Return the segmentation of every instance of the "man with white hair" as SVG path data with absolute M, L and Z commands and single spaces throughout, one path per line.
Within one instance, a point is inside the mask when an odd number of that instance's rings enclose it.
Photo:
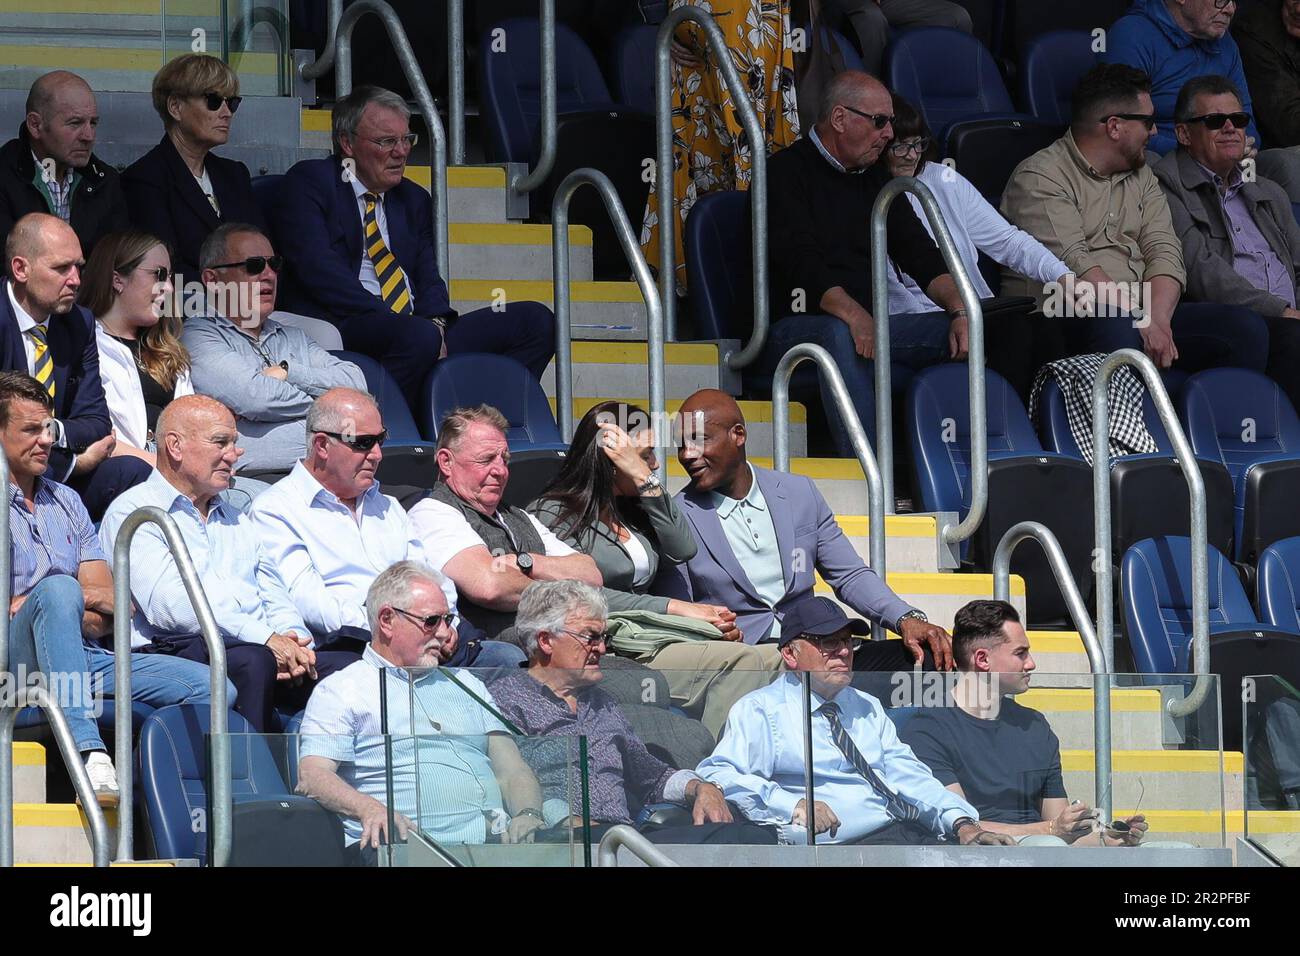
M 345 838 L 364 863 L 382 843 L 404 840 L 412 827 L 440 844 L 532 843 L 534 831 L 542 824 L 541 791 L 482 682 L 470 674 L 439 669 L 440 649 L 456 635 L 444 590 L 444 576 L 421 562 L 402 561 L 380 573 L 368 590 L 365 601 L 372 638 L 360 661 L 321 682 L 309 701 L 302 729 L 298 790 L 345 818 Z M 398 833 L 388 832 L 390 815 Z M 385 753 L 391 745 L 391 767 Z
M 689 769 L 675 769 L 648 751 L 613 698 L 597 686 L 603 677 L 600 662 L 607 649 L 607 602 L 598 590 L 580 581 L 564 580 L 533 583 L 522 593 L 515 626 L 528 647 L 530 668 L 492 681 L 491 690 L 502 714 L 531 738 L 524 746 L 527 759 L 542 781 L 546 824 L 554 826 L 583 812 L 569 797 L 580 794 L 577 763 L 571 757 L 575 737 L 587 738 L 586 762 L 588 817 L 594 826 L 631 824 L 637 808 L 652 803 L 675 803 L 690 808 L 692 825 L 642 827 L 648 838 L 661 843 L 777 843 L 777 829 L 735 822 L 720 789 Z

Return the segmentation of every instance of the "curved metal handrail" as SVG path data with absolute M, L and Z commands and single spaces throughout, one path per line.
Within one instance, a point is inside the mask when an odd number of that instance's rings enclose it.
M 119 808 L 117 860 L 133 860 L 133 768 L 132 759 L 131 656 L 132 648 L 130 572 L 130 544 L 137 530 L 151 522 L 159 527 L 176 566 L 195 614 L 208 654 L 211 679 L 210 729 L 211 757 L 210 787 L 213 866 L 228 865 L 232 839 L 232 799 L 231 764 L 227 715 L 227 663 L 224 643 L 188 550 L 173 519 L 158 507 L 148 506 L 137 509 L 126 518 L 117 534 L 113 550 L 115 697 L 120 703 L 115 712 L 116 767 L 123 800 Z
M 313 63 L 302 67 L 299 74 L 307 79 L 317 78 L 333 67 L 336 71 L 336 94 L 341 98 L 352 92 L 352 34 L 357 22 L 366 15 L 375 14 L 382 21 L 401 67 L 431 134 L 432 190 L 436 230 L 438 268 L 444 281 L 450 282 L 449 255 L 449 222 L 446 133 L 439 112 L 398 15 L 386 0 L 360 0 L 342 12 L 325 55 Z
M 40 686 L 28 686 L 16 692 L 13 705 L 0 708 L 0 746 L 10 758 L 0 763 L 0 867 L 13 867 L 14 845 L 12 748 L 15 722 L 21 709 L 36 705 L 43 710 L 52 729 L 64 763 L 72 779 L 73 786 L 90 826 L 93 866 L 108 867 L 111 861 L 111 833 L 105 814 L 96 799 L 94 788 L 61 708 L 48 690 Z M 123 805 L 130 803 L 129 791 L 124 791 Z
M 872 568 L 884 579 L 886 571 L 886 518 L 884 490 L 881 473 L 862 424 L 834 359 L 821 345 L 802 343 L 791 348 L 780 360 L 774 374 L 772 392 L 774 461 L 775 470 L 789 472 L 789 383 L 795 368 L 804 361 L 812 361 L 817 365 L 828 386 L 867 481 L 869 501 L 869 550 Z M 884 640 L 884 630 L 880 624 L 873 624 L 873 640 Z
M 573 434 L 573 383 L 572 378 L 569 206 L 575 192 L 586 183 L 596 188 L 613 223 L 620 244 L 634 273 L 647 309 L 647 358 L 650 411 L 657 449 L 667 447 L 668 443 L 662 433 L 666 420 L 665 343 L 663 308 L 651 272 L 614 186 L 606 175 L 592 168 L 583 168 L 570 173 L 558 187 L 552 206 L 554 297 L 556 324 L 556 378 L 557 414 L 562 436 L 570 442 Z M 659 460 L 656 472 L 662 482 L 666 482 L 666 468 L 663 456 L 657 456 Z
M 539 121 L 540 125 L 540 152 L 536 165 L 529 173 L 517 175 L 510 183 L 511 191 L 522 196 L 543 184 L 551 172 L 556 157 L 557 141 L 557 80 L 556 73 L 555 0 L 539 0 L 540 14 L 540 91 L 541 95 Z
M 1004 533 L 996 548 L 993 562 L 994 594 L 995 600 L 1010 601 L 1010 560 L 1017 547 L 1026 540 L 1036 540 L 1043 549 L 1076 629 L 1084 645 L 1094 679 L 1094 770 L 1095 807 L 1100 809 L 1103 820 L 1111 820 L 1111 781 L 1112 777 L 1110 677 L 1104 652 L 1058 539 L 1048 527 L 1037 521 L 1023 521 L 1011 527 Z
M 959 524 L 946 523 L 941 530 L 941 540 L 953 545 L 972 536 L 982 522 L 987 505 L 988 485 L 985 363 L 983 317 L 979 297 L 931 190 L 926 184 L 912 177 L 898 177 L 889 181 L 876 198 L 871 215 L 873 313 L 875 326 L 874 360 L 877 415 L 877 454 L 885 485 L 886 505 L 891 514 L 895 507 L 893 491 L 893 432 L 888 300 L 887 213 L 893 202 L 906 191 L 917 197 L 933 233 L 935 242 L 955 282 L 968 315 L 969 345 L 967 362 L 969 379 L 971 479 L 970 509 Z
M 625 848 L 648 865 L 654 867 L 677 867 L 675 863 L 644 836 L 630 826 L 619 824 L 609 828 L 599 844 L 597 865 L 601 867 L 617 867 L 617 853 L 620 848 Z
M 1209 657 L 1208 583 L 1208 546 L 1205 485 L 1197 461 L 1154 364 L 1145 354 L 1133 349 L 1122 349 L 1110 354 L 1103 362 L 1093 383 L 1093 477 L 1096 549 L 1094 555 L 1098 637 L 1107 659 L 1107 672 L 1114 672 L 1114 657 L 1110 469 L 1108 389 L 1111 377 L 1120 366 L 1130 365 L 1139 370 L 1162 423 L 1174 446 L 1174 453 L 1188 486 L 1190 505 L 1190 530 L 1192 577 L 1192 670 L 1198 677 L 1190 693 L 1180 700 L 1170 699 L 1166 707 L 1172 717 L 1184 717 L 1200 707 L 1211 687 L 1208 675 Z
M 695 6 L 685 6 L 672 11 L 660 26 L 656 44 L 656 141 L 655 188 L 657 193 L 660 234 L 660 262 L 659 283 L 668 341 L 676 341 L 676 198 L 673 189 L 673 135 L 671 89 L 671 44 L 674 32 L 682 22 L 694 21 L 701 27 L 723 77 L 751 146 L 751 177 L 750 192 L 753 227 L 753 331 L 750 339 L 741 350 L 723 356 L 729 368 L 738 370 L 752 363 L 763 350 L 769 330 L 767 155 L 762 127 L 734 65 L 723 34 L 711 14 Z
M 329 73 L 334 67 L 337 54 L 336 39 L 338 27 L 343 14 L 343 0 L 328 0 L 328 15 L 329 33 L 322 54 L 312 62 L 301 66 L 299 72 L 301 77 L 306 80 L 316 80 Z

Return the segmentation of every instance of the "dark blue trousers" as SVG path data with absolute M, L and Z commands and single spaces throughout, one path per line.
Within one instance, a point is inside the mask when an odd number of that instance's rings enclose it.
M 1217 367 L 1239 367 L 1264 371 L 1269 359 L 1269 328 L 1262 316 L 1246 308 L 1210 303 L 1182 303 L 1175 308 L 1171 326 L 1179 357 L 1173 366 L 1191 373 Z M 1109 318 L 1063 319 L 1070 354 L 1113 351 L 1123 348 L 1143 349 L 1140 333 L 1127 315 Z

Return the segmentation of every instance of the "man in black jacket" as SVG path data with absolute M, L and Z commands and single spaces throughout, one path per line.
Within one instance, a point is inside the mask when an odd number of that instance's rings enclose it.
M 26 104 L 26 117 L 16 137 L 0 148 L 0 241 L 7 236 L 16 221 L 30 212 L 50 213 L 69 223 L 78 237 L 83 254 L 88 256 L 96 240 L 108 233 L 130 228 L 126 204 L 116 170 L 92 154 L 99 117 L 94 93 L 82 78 L 67 71 L 55 71 L 40 76 L 31 87 Z

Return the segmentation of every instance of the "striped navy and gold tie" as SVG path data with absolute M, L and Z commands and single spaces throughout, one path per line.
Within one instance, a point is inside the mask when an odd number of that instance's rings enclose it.
M 408 315 L 414 313 L 405 274 L 396 258 L 388 248 L 379 229 L 377 218 L 378 195 L 367 191 L 364 195 L 365 205 L 364 232 L 367 254 L 374 266 L 381 289 L 381 297 L 386 305 L 395 313 Z
M 32 338 L 34 345 L 34 358 L 33 362 L 34 376 L 47 390 L 52 400 L 55 396 L 56 386 L 53 374 L 54 370 L 52 358 L 50 354 L 47 342 L 47 330 L 45 326 L 37 325 L 29 329 L 27 334 Z

